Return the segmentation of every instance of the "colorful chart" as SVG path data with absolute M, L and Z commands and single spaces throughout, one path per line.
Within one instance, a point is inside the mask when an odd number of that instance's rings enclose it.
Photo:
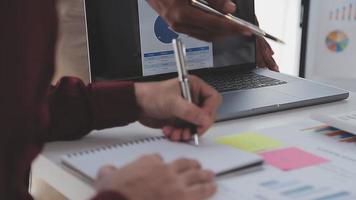
M 332 21 L 347 21 L 351 22 L 356 21 L 356 0 L 348 0 L 348 1 L 341 3 L 343 2 L 336 2 L 338 3 L 334 5 L 336 6 L 330 10 L 329 13 L 329 20 Z
M 341 31 L 333 31 L 327 36 L 326 40 L 326 44 L 329 50 L 333 51 L 331 52 L 339 53 L 344 51 L 348 46 L 349 42 L 349 38 L 346 33 L 345 33 Z
M 159 16 L 156 20 L 154 26 L 155 36 L 156 34 L 157 39 L 163 43 L 167 44 L 171 43 L 173 39 L 177 39 L 179 36 L 179 35 L 171 30 L 166 22 Z

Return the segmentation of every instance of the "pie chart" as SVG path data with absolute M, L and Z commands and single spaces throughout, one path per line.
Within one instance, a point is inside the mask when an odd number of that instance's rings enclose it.
M 349 38 L 346 33 L 345 33 L 341 31 L 333 31 L 328 35 L 326 40 L 326 44 L 329 50 L 335 53 L 340 53 L 344 51 L 348 46 L 349 44 Z
M 179 36 L 178 34 L 171 30 L 166 22 L 159 16 L 158 16 L 154 24 L 154 31 L 157 38 L 160 42 L 167 44 L 171 43 L 173 39 L 177 39 Z

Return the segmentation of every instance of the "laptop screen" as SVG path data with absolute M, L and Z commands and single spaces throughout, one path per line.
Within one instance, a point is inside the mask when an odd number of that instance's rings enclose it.
M 255 59 L 255 41 L 253 37 L 247 37 L 239 35 L 226 38 L 213 42 L 209 42 L 201 41 L 183 34 L 176 33 L 166 23 L 148 4 L 145 0 L 85 0 L 88 36 L 91 74 L 92 80 L 109 80 L 132 79 L 143 77 L 164 75 L 176 72 L 176 66 L 172 44 L 171 43 L 172 39 L 181 38 L 186 47 L 188 70 L 197 70 L 230 67 L 246 67 L 247 64 L 254 67 Z M 237 8 L 235 15 L 250 22 L 255 22 L 254 11 L 254 0 L 236 0 Z

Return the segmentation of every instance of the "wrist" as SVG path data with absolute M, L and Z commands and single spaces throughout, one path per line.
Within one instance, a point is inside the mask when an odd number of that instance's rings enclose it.
M 143 109 L 143 105 L 145 101 L 146 95 L 147 89 L 148 91 L 147 84 L 148 83 L 134 83 L 135 92 L 135 96 L 137 104 L 142 111 Z

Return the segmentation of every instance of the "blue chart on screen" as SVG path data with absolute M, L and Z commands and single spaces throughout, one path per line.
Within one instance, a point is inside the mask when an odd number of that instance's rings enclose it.
M 156 34 L 157 39 L 163 43 L 164 43 L 168 44 L 172 42 L 173 39 L 177 39 L 179 36 L 178 34 L 174 32 L 170 29 L 169 28 L 168 24 L 159 16 L 156 20 L 154 26 L 155 36 Z

